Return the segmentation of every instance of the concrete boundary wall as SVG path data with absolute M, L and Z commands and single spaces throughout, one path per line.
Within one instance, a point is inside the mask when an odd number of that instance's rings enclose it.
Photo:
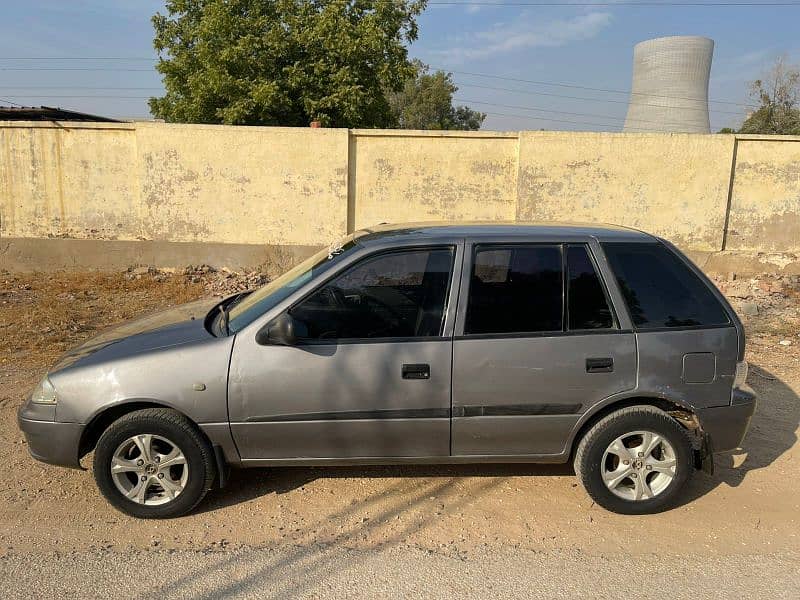
M 444 132 L 246 127 L 144 123 L 72 123 L 0 122 L 0 269 L 117 269 L 133 263 L 176 267 L 199 262 L 237 268 L 261 264 L 275 254 L 299 257 L 354 230 L 382 222 L 461 220 L 500 221 L 590 221 L 628 225 L 666 237 L 687 251 L 707 270 L 800 272 L 800 137 L 720 135 L 557 132 Z

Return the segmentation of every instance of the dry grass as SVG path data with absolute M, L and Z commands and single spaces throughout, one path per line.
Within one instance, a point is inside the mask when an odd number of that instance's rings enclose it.
M 182 275 L 143 276 L 139 279 L 130 279 L 126 274 L 82 273 L 64 273 L 48 274 L 36 273 L 14 274 L 3 273 L 0 278 L 0 365 L 21 361 L 31 365 L 48 365 L 67 349 L 78 344 L 109 326 L 139 315 L 193 300 L 204 295 L 203 285 L 188 283 Z

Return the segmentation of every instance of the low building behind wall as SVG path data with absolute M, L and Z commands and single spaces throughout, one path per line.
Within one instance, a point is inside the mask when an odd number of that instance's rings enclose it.
M 70 123 L 0 122 L 0 268 L 17 270 L 84 269 L 118 269 L 134 263 L 173 268 L 196 262 L 236 268 L 255 266 L 278 255 L 299 258 L 355 229 L 381 222 L 454 220 L 610 222 L 635 227 L 666 237 L 691 253 L 708 270 L 800 270 L 800 137 L 675 134 L 627 134 L 564 132 L 439 132 L 246 127 L 144 123 Z

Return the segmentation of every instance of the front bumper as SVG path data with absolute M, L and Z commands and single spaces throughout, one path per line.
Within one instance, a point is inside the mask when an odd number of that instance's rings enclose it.
M 54 465 L 82 469 L 79 458 L 79 447 L 84 425 L 76 423 L 63 423 L 51 421 L 42 421 L 24 418 L 19 414 L 18 424 L 26 439 L 30 455 L 37 460 Z
M 741 388 L 733 388 L 730 406 L 717 407 L 698 410 L 698 415 L 703 431 L 710 436 L 714 452 L 722 452 L 739 448 L 748 430 L 751 419 L 757 407 L 757 397 L 751 388 L 745 386 Z

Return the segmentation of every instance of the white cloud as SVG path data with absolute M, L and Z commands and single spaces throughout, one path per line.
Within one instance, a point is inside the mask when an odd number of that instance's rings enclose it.
M 570 19 L 558 19 L 541 23 L 526 15 L 512 23 L 496 23 L 489 29 L 469 34 L 456 41 L 450 48 L 434 51 L 437 55 L 451 63 L 461 63 L 468 60 L 481 59 L 500 54 L 536 47 L 559 47 L 573 42 L 591 38 L 610 25 L 612 18 L 611 12 L 590 12 Z
M 734 60 L 737 64 L 742 66 L 759 65 L 763 65 L 773 52 L 771 48 L 765 48 L 745 53 L 735 58 Z
M 492 8 L 489 4 L 501 4 L 504 0 L 483 0 L 483 4 L 472 4 L 466 5 L 465 10 L 466 14 L 474 14 L 486 8 Z

